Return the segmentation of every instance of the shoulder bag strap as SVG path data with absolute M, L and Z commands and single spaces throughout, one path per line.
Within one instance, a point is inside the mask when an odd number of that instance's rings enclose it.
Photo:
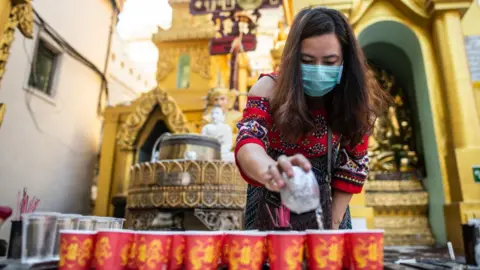
M 332 182 L 331 181 L 332 173 L 332 133 L 330 128 L 328 128 L 327 135 L 327 173 L 328 183 Z

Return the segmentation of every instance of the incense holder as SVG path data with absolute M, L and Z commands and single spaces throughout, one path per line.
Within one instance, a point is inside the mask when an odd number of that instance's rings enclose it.
M 22 221 L 12 221 L 12 223 L 10 233 L 10 239 L 8 245 L 8 249 L 7 258 L 10 259 L 20 259 L 21 257 L 22 234 Z

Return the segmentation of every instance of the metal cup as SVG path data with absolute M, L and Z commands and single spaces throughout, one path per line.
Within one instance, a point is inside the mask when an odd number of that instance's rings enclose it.
M 24 263 L 41 262 L 53 259 L 53 252 L 56 238 L 55 234 L 56 234 L 57 219 L 60 214 L 52 212 L 50 213 L 31 213 L 22 215 L 22 226 L 23 224 L 22 233 L 23 231 L 22 240 L 22 252 L 21 261 Z
M 55 242 L 53 252 L 53 256 L 57 259 L 59 255 L 60 239 L 60 231 L 63 230 L 72 230 L 77 228 L 79 219 L 83 215 L 75 214 L 63 214 L 57 217 L 57 224 L 55 238 Z

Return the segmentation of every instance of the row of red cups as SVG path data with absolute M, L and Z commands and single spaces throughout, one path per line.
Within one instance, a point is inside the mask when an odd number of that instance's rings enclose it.
M 308 269 L 383 269 L 383 231 L 311 231 L 301 232 L 287 231 L 281 232 L 235 231 L 188 231 L 184 232 L 156 231 L 101 230 L 97 232 L 83 231 L 61 231 L 61 240 L 59 269 L 88 269 L 129 270 L 138 269 L 201 270 L 216 269 L 220 266 L 228 266 L 228 269 L 260 269 L 267 258 L 272 270 L 295 269 L 302 269 L 303 261 L 306 256 Z

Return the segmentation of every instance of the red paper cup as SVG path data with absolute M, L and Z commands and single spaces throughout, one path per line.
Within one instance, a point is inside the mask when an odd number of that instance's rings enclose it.
M 95 239 L 96 237 L 96 232 L 92 231 L 61 230 L 60 233 L 60 245 L 59 252 L 60 258 L 58 270 L 62 270 L 71 269 L 82 270 L 86 270 L 90 269 L 94 252 Z
M 220 263 L 218 263 L 222 266 L 226 266 L 228 265 L 229 247 L 227 240 L 227 232 L 224 232 L 222 236 L 221 235 L 221 240 L 220 259 Z
M 280 232 L 269 232 L 267 238 L 267 245 L 268 257 L 271 270 L 302 270 L 304 252 L 305 234 L 303 233 L 291 231 L 291 232 L 286 231 Z
M 384 245 L 383 247 L 384 234 L 383 230 L 361 230 L 356 231 L 350 231 L 346 233 L 347 250 L 348 248 L 351 253 L 350 259 L 351 269 L 360 270 L 369 269 L 371 270 L 384 268 Z
M 265 248 L 265 241 L 267 234 L 265 233 L 249 231 L 243 232 L 228 232 L 226 239 L 226 244 L 228 247 L 228 270 L 251 270 L 262 269 L 263 263 L 265 259 L 265 254 L 263 251 Z
M 258 230 L 244 230 L 240 231 L 225 231 L 222 240 L 221 259 L 221 265 L 224 266 L 228 266 L 229 256 L 229 244 L 227 241 L 227 235 L 238 233 L 245 233 L 254 232 L 258 232 Z M 265 250 L 264 255 L 266 258 L 266 252 Z M 266 242 L 266 237 L 264 237 L 264 239 Z M 264 242 L 264 246 L 266 246 L 266 245 Z
M 222 239 L 223 232 L 205 231 L 190 231 L 185 233 L 185 246 L 186 250 L 185 266 L 185 270 L 217 270 L 218 264 L 220 258 Z
M 172 235 L 172 242 L 171 246 L 168 266 L 167 270 L 179 270 L 183 269 L 183 267 L 185 256 L 185 239 L 184 232 L 170 232 Z
M 339 270 L 343 269 L 343 262 L 345 246 L 345 235 L 344 231 L 312 230 L 308 230 L 306 237 L 307 259 L 308 269 L 317 270 Z
M 137 270 L 138 268 L 136 259 L 138 254 L 138 247 L 137 249 L 138 238 L 139 236 L 134 231 L 134 237 L 132 245 L 130 250 L 129 257 L 127 265 L 127 269 L 130 270 Z
M 94 259 L 94 267 L 98 270 L 120 270 L 127 269 L 131 255 L 131 251 L 134 240 L 134 232 L 126 230 L 100 230 L 97 234 Z
M 135 237 L 136 255 L 136 267 L 140 270 L 163 270 L 167 268 L 170 252 L 172 238 L 172 234 L 170 232 L 162 231 L 145 231 L 143 232 L 137 232 Z

